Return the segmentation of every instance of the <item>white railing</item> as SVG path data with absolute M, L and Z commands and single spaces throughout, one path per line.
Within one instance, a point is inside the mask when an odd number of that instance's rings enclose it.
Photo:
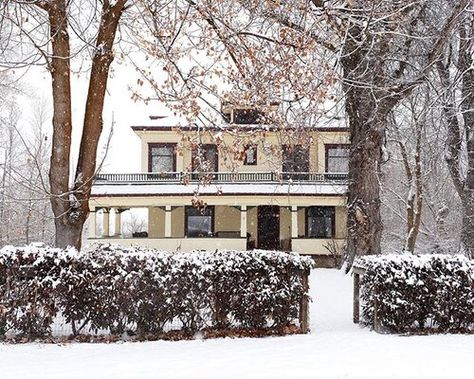
M 95 185 L 133 183 L 151 183 L 155 184 L 178 183 L 208 182 L 219 183 L 267 183 L 290 182 L 330 182 L 345 183 L 347 180 L 347 173 L 326 173 L 304 172 L 273 172 L 191 172 L 166 172 L 160 173 L 156 172 L 150 173 L 117 173 L 97 174 L 95 178 Z

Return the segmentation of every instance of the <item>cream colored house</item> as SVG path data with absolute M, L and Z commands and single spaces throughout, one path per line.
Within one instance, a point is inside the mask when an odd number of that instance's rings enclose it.
M 272 249 L 300 252 L 324 259 L 341 250 L 345 238 L 348 153 L 349 134 L 346 128 L 327 128 L 283 129 L 253 124 L 252 114 L 247 110 L 228 110 L 228 124 L 220 128 L 209 128 L 204 131 L 195 126 L 174 127 L 164 125 L 131 127 L 141 140 L 141 173 L 97 175 L 90 202 L 89 241 L 104 241 L 127 245 L 138 245 L 173 251 L 199 249 Z M 134 208 L 146 208 L 148 216 L 147 230 L 127 236 L 122 233 L 122 213 Z M 97 233 L 99 224 L 103 225 L 101 235 Z

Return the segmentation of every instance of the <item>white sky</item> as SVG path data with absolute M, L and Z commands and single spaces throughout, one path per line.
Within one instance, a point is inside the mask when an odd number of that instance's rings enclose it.
M 158 121 L 149 120 L 149 115 L 171 115 L 168 110 L 156 102 L 151 102 L 147 105 L 141 101 L 133 101 L 131 97 L 132 93 L 128 87 L 135 85 L 139 75 L 132 67 L 113 63 L 113 69 L 109 80 L 103 115 L 104 119 L 104 130 L 101 145 L 98 150 L 101 157 L 105 150 L 105 142 L 109 134 L 112 123 L 114 119 L 114 129 L 109 150 L 103 166 L 103 172 L 140 172 L 140 138 L 131 130 L 130 125 L 155 125 Z M 22 81 L 28 94 L 19 98 L 22 110 L 20 124 L 24 133 L 28 133 L 27 125 L 33 117 L 34 102 L 45 101 L 52 110 L 51 79 L 49 74 L 44 67 L 35 67 L 30 69 L 23 76 Z M 86 73 L 79 76 L 75 75 L 72 80 L 73 111 L 73 156 L 77 156 L 84 113 L 88 82 Z M 171 117 L 163 122 L 170 123 L 177 122 L 176 118 Z M 49 121 L 46 127 L 51 128 L 51 121 Z

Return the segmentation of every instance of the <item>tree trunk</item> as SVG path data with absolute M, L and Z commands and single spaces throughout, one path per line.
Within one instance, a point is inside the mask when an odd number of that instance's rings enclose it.
M 351 149 L 349 165 L 348 210 L 347 227 L 348 233 L 346 251 L 349 264 L 351 266 L 355 257 L 361 255 L 380 254 L 381 248 L 382 222 L 380 208 L 380 186 L 379 167 L 382 156 L 383 137 L 384 133 L 380 126 L 376 126 L 367 118 L 361 117 L 361 112 L 355 109 L 362 109 L 357 99 L 347 99 L 347 111 L 351 133 Z
M 53 108 L 53 136 L 51 162 L 49 176 L 50 180 L 51 202 L 54 215 L 56 228 L 55 243 L 57 247 L 73 246 L 80 250 L 83 226 L 89 212 L 88 202 L 90 197 L 92 182 L 95 174 L 97 146 L 102 130 L 102 115 L 110 65 L 114 57 L 112 49 L 118 25 L 127 0 L 118 0 L 114 3 L 104 2 L 93 56 L 82 135 L 74 183 L 70 183 L 70 155 L 72 126 L 70 73 L 70 44 L 68 32 L 68 8 L 65 0 L 56 0 L 40 5 L 48 12 L 51 34 L 52 56 L 49 66 L 52 78 Z
M 57 247 L 65 248 L 69 246 L 73 247 L 80 248 L 82 240 L 82 234 L 84 222 L 77 222 L 75 225 L 69 222 L 65 223 L 63 222 L 64 218 L 55 218 L 55 227 L 56 233 L 55 242 Z
M 456 103 L 455 85 L 450 76 L 450 68 L 441 61 L 437 63 L 438 72 L 442 86 L 446 91 L 443 107 L 444 114 L 446 118 L 448 131 L 446 161 L 455 188 L 461 200 L 463 214 L 461 232 L 461 243 L 467 256 L 474 259 L 474 71 L 473 66 L 474 62 L 472 54 L 474 47 L 473 43 L 474 27 L 471 20 L 467 18 L 459 30 L 460 43 L 459 50 L 459 55 L 456 63 L 456 67 L 461 79 L 460 84 L 462 99 L 458 107 Z M 463 161 L 464 144 L 468 162 Z M 463 126 L 459 121 L 459 115 L 463 120 Z M 460 115 L 457 112 L 460 107 Z M 464 140 L 463 137 L 463 130 L 464 126 Z
M 372 87 L 376 86 L 381 77 L 382 64 L 379 60 L 367 58 L 373 55 L 368 50 L 374 48 L 369 40 L 360 43 L 365 37 L 359 27 L 354 27 L 349 30 L 350 35 L 344 47 L 343 57 L 341 61 L 344 69 L 344 88 L 346 95 L 345 105 L 346 115 L 349 121 L 351 145 L 350 149 L 349 170 L 346 260 L 349 270 L 356 256 L 375 254 L 380 254 L 381 250 L 382 223 L 380 208 L 380 165 L 386 125 L 386 118 L 387 112 L 382 102 L 378 102 L 376 92 Z
M 461 233 L 461 242 L 465 253 L 469 258 L 474 259 L 474 200 L 472 198 L 467 201 L 463 203 L 463 213 Z

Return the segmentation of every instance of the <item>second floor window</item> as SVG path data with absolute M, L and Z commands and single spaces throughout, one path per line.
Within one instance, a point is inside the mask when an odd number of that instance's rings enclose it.
M 257 146 L 250 145 L 245 148 L 244 166 L 245 165 L 257 165 Z
M 149 144 L 149 172 L 172 172 L 176 171 L 176 153 L 175 155 L 176 145 L 174 144 Z
M 203 144 L 192 150 L 192 170 L 195 172 L 218 172 L 218 155 L 217 146 L 212 144 Z
M 283 172 L 287 172 L 291 173 L 296 172 L 309 172 L 309 148 L 298 145 L 293 146 L 291 145 L 283 145 L 283 163 L 282 168 Z
M 308 238 L 334 238 L 335 234 L 335 207 L 329 206 L 314 206 L 312 207 L 308 207 L 306 213 L 306 222 L 307 228 L 306 233 Z
M 349 173 L 349 145 L 326 145 L 326 172 L 341 173 Z

